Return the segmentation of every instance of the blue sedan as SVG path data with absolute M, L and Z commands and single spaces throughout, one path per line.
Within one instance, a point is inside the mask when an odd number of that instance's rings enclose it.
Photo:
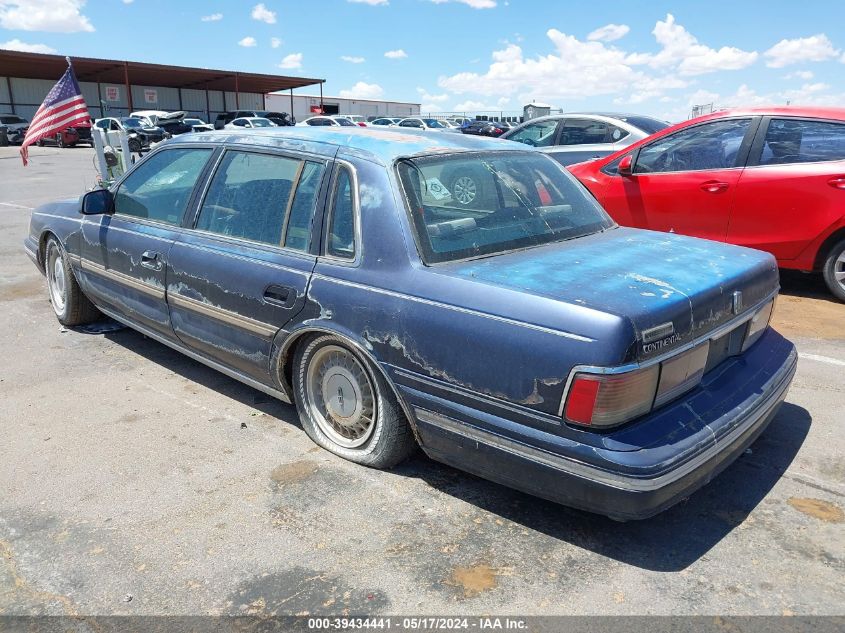
M 347 128 L 278 128 L 245 133 L 228 130 L 181 136 L 161 144 L 111 187 L 34 210 L 25 248 L 46 275 L 51 303 L 60 323 L 75 327 L 105 314 L 232 377 L 297 406 L 304 430 L 320 446 L 354 462 L 382 469 L 395 466 L 419 446 L 433 459 L 548 499 L 620 519 L 643 518 L 663 510 L 711 480 L 763 432 L 784 399 L 796 368 L 795 347 L 768 326 L 779 282 L 774 258 L 758 251 L 680 236 L 619 227 L 557 161 L 519 144 L 464 136 Z

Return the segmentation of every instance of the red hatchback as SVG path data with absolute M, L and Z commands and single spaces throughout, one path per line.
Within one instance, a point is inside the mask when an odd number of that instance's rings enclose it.
M 621 151 L 601 159 L 568 167 L 572 173 L 585 185 L 620 225 L 674 232 L 760 249 L 772 253 L 782 268 L 822 272 L 832 293 L 845 302 L 845 108 L 789 108 L 760 108 L 724 111 L 687 121 L 661 131 Z

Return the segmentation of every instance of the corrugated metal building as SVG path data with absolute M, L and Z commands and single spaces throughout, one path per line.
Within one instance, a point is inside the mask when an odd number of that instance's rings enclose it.
M 107 116 L 125 116 L 134 111 L 145 110 L 186 111 L 207 121 L 211 121 L 223 111 L 278 109 L 289 111 L 293 88 L 324 83 L 323 79 L 316 79 L 172 66 L 125 61 L 84 58 L 72 58 L 74 69 L 90 112 L 96 118 Z M 11 113 L 30 119 L 52 87 L 65 71 L 67 63 L 63 56 L 0 50 L 0 112 Z M 282 90 L 291 91 L 287 98 L 287 107 L 272 108 L 265 101 L 265 94 Z
M 420 104 L 416 103 L 378 100 L 356 99 L 317 95 L 308 95 L 296 94 L 292 96 L 293 106 L 289 94 L 268 94 L 266 98 L 267 110 L 292 112 L 297 121 L 319 114 L 322 102 L 322 112 L 328 115 L 337 114 L 350 114 L 380 117 L 401 117 L 416 116 L 420 114 Z

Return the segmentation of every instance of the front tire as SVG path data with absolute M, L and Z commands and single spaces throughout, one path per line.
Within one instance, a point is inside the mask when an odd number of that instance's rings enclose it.
M 45 249 L 45 264 L 50 302 L 59 322 L 66 326 L 76 326 L 94 322 L 100 317 L 100 313 L 97 309 L 83 293 L 76 280 L 65 253 L 56 237 L 49 237 Z
M 841 301 L 845 302 L 845 238 L 831 248 L 825 261 L 822 270 L 824 279 L 831 293 Z
M 293 383 L 297 408 L 304 430 L 315 443 L 336 455 L 357 463 L 376 468 L 391 468 L 413 453 L 415 442 L 410 425 L 389 386 L 381 375 L 339 338 L 327 335 L 313 338 L 298 346 L 294 361 Z
M 142 148 L 140 141 L 136 139 L 131 139 L 128 141 L 128 145 L 130 152 L 135 153 L 140 153 Z
M 63 136 L 61 133 L 57 133 L 55 138 L 56 144 L 58 148 L 65 148 L 66 146 Z

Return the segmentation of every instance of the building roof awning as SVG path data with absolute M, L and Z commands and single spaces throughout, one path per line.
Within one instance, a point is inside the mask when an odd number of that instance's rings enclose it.
M 264 94 L 323 83 L 324 79 L 296 77 L 144 63 L 140 62 L 74 57 L 70 58 L 79 82 L 94 82 L 120 84 L 128 83 L 134 85 L 233 91 L 237 88 L 239 92 Z M 64 56 L 0 50 L 0 76 L 19 78 L 58 80 L 68 67 Z

